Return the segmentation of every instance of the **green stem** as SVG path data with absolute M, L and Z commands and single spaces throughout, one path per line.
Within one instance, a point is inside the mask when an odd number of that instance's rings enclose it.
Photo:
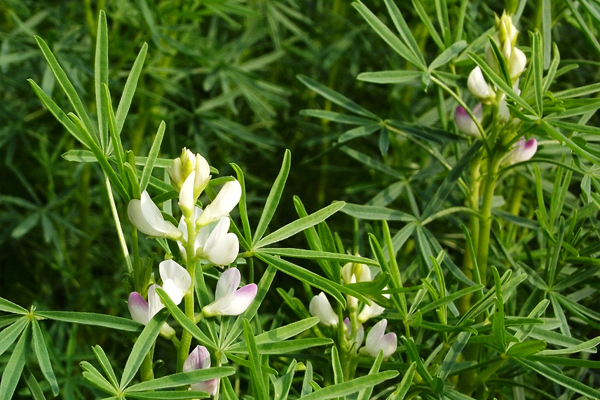
M 481 216 L 478 240 L 477 243 L 477 261 L 481 279 L 484 286 L 486 282 L 489 250 L 489 242 L 491 230 L 492 214 L 492 205 L 494 193 L 497 181 L 497 174 L 501 159 L 501 157 L 496 153 L 488 155 L 488 167 L 485 176 L 485 180 L 483 190 L 483 196 L 481 208 Z
M 127 265 L 128 271 L 130 274 L 133 272 L 133 268 L 132 264 L 128 250 L 127 244 L 125 240 L 117 210 L 114 198 L 112 193 L 111 186 L 109 178 L 105 174 L 105 180 L 106 188 L 111 210 L 115 223 L 115 227 L 117 231 L 118 236 L 122 251 Z
M 144 358 L 140 367 L 140 377 L 143 382 L 152 380 L 154 379 L 153 366 L 153 359 L 154 345 Z
M 184 302 L 185 314 L 188 319 L 195 323 L 194 300 L 194 287 L 197 257 L 196 258 L 194 245 L 196 237 L 196 227 L 192 212 L 188 215 L 184 215 L 187 230 L 188 240 L 184 243 L 186 252 L 187 271 L 190 275 L 192 284 L 188 292 L 184 297 Z M 177 363 L 177 372 L 182 372 L 185 360 L 188 356 L 192 338 L 191 334 L 185 329 L 182 334 L 178 352 Z M 200 268 L 198 273 L 202 274 L 202 269 Z

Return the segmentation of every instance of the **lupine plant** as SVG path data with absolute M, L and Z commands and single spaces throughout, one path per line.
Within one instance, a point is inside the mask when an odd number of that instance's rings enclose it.
M 122 315 L 27 308 L 0 297 L 0 353 L 6 360 L 0 384 L 0 399 L 57 396 L 71 384 L 47 332 L 56 324 L 117 331 L 124 356 L 105 351 L 109 345 L 100 333 L 90 356 L 76 360 L 87 392 L 64 398 L 149 399 L 370 399 L 600 399 L 599 361 L 592 359 L 599 343 L 600 315 L 594 308 L 598 297 L 598 170 L 600 155 L 594 141 L 600 130 L 589 123 L 600 106 L 598 83 L 575 87 L 560 83 L 576 65 L 562 62 L 558 46 L 552 43 L 552 9 L 567 13 L 600 54 L 600 47 L 586 18 L 598 20 L 600 9 L 591 2 L 538 2 L 537 29 L 528 30 L 523 17 L 526 1 L 507 1 L 484 33 L 466 35 L 465 25 L 474 14 L 467 1 L 412 2 L 411 6 L 385 0 L 381 12 L 374 12 L 376 6 L 356 1 L 351 5 L 372 37 L 371 46 L 384 48 L 394 69 L 362 72 L 356 76 L 363 88 L 387 83 L 392 98 L 413 98 L 412 111 L 382 110 L 347 97 L 313 77 L 298 75 L 299 82 L 326 102 L 322 109 L 304 109 L 303 117 L 316 118 L 325 132 L 349 125 L 353 128 L 315 141 L 324 146 L 303 165 L 320 162 L 324 174 L 333 154 L 343 153 L 372 175 L 355 190 L 349 178 L 345 199 L 320 208 L 295 197 L 290 199 L 297 218 L 286 209 L 285 187 L 293 170 L 290 150 L 282 151 L 280 171 L 271 178 L 264 201 L 253 200 L 255 173 L 230 162 L 231 177 L 210 165 L 211 155 L 187 144 L 175 159 L 162 146 L 168 134 L 165 120 L 158 124 L 147 153 L 139 153 L 139 133 L 126 149 L 127 119 L 136 103 L 149 48 L 172 45 L 184 54 L 194 54 L 176 36 L 158 31 L 148 4 L 140 0 L 140 10 L 153 35 L 153 44 L 141 43 L 118 102 L 112 94 L 109 63 L 109 25 L 104 11 L 98 15 L 93 70 L 93 110 L 85 104 L 85 92 L 42 37 L 34 37 L 52 76 L 69 103 L 63 107 L 44 84 L 28 81 L 42 104 L 77 144 L 63 155 L 64 160 L 92 166 L 99 176 L 119 248 L 109 259 L 122 266 Z M 204 88 L 223 87 L 214 104 L 227 104 L 237 115 L 236 98 L 248 103 L 259 125 L 275 112 L 271 106 L 282 89 L 244 74 L 259 67 L 231 63 L 227 69 L 216 55 L 209 63 L 215 74 Z M 264 57 L 277 60 L 286 46 L 305 57 L 315 46 L 296 24 L 305 21 L 296 2 L 268 0 L 254 6 L 267 17 L 268 35 L 277 51 Z M 210 3 L 215 17 L 235 26 L 230 15 L 253 15 L 243 1 Z M 239 128 L 212 114 L 204 115 L 213 130 Z M 245 140 L 265 149 L 274 143 L 245 130 Z M 337 0 L 332 8 L 344 15 L 347 7 Z M 281 40 L 284 29 L 293 33 L 290 41 Z M 356 193 L 375 192 L 368 202 Z

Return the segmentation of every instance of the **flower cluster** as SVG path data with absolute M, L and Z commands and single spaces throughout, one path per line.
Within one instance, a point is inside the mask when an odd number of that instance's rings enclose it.
M 347 339 L 359 349 L 364 338 L 364 328 L 362 324 L 372 318 L 381 315 L 386 309 L 373 302 L 366 304 L 359 310 L 359 300 L 352 296 L 347 296 L 348 309 L 352 317 L 356 322 L 354 330 L 349 317 L 344 320 L 345 330 Z M 395 332 L 384 335 L 387 322 L 384 318 L 372 327 L 368 334 L 365 346 L 360 349 L 360 353 L 375 357 L 381 349 L 385 358 L 390 357 L 397 349 L 397 338 Z M 308 308 L 311 315 L 318 317 L 322 325 L 336 328 L 340 320 L 338 316 L 334 311 L 325 294 L 322 292 L 312 298 Z M 347 263 L 342 269 L 341 274 L 345 284 L 371 281 L 371 273 L 368 265 Z
M 184 148 L 180 157 L 174 160 L 173 166 L 168 171 L 174 188 L 179 191 L 179 205 L 182 212 L 182 216 L 178 228 L 165 219 L 146 191 L 141 194 L 141 199 L 131 200 L 128 206 L 128 217 L 137 229 L 149 236 L 176 240 L 184 257 L 195 257 L 205 259 L 216 265 L 227 265 L 236 260 L 239 249 L 239 243 L 236 234 L 228 233 L 229 225 L 229 214 L 238 203 L 241 197 L 241 185 L 235 180 L 226 182 L 214 200 L 203 209 L 196 206 L 197 199 L 210 181 L 210 168 L 206 160 L 199 154 L 194 155 L 190 150 Z M 194 250 L 194 254 L 186 254 L 186 248 L 189 244 Z

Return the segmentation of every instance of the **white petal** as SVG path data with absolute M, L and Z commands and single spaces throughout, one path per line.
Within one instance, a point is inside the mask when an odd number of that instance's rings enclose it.
M 230 268 L 222 273 L 217 283 L 215 294 L 215 301 L 212 303 L 204 307 L 202 311 L 206 316 L 219 315 L 220 311 L 228 307 L 232 300 L 241 280 L 241 274 L 237 268 Z
M 169 297 L 176 305 L 180 304 L 185 294 L 185 292 L 181 291 L 173 281 L 169 279 L 168 279 L 164 281 L 162 287 Z
M 155 228 L 151 225 L 146 220 L 143 213 L 141 208 L 141 204 L 140 200 L 136 199 L 132 199 L 128 205 L 128 216 L 131 223 L 140 231 L 145 234 L 149 236 L 156 237 L 162 237 L 163 233 Z
M 520 76 L 526 67 L 527 59 L 526 55 L 519 49 L 515 47 L 511 55 L 509 63 L 510 72 L 510 76 L 513 81 Z
M 196 370 L 201 369 L 209 368 L 211 364 L 210 355 L 206 347 L 198 345 L 189 355 L 185 361 L 183 367 L 183 372 L 188 372 Z
M 257 285 L 253 283 L 245 286 L 237 290 L 228 306 L 220 310 L 220 315 L 236 316 L 244 312 L 250 305 L 254 299 L 257 293 Z
M 208 241 L 204 251 L 204 253 L 210 262 L 216 265 L 228 265 L 235 261 L 239 252 L 239 238 L 233 233 L 228 233 L 210 248 L 208 245 Z
M 387 324 L 387 320 L 383 319 L 373 327 L 367 336 L 365 348 L 364 349 L 366 353 L 372 357 L 376 357 L 380 350 L 383 350 L 383 354 L 384 358 L 387 358 L 395 352 L 397 348 L 397 338 L 395 333 L 389 333 L 384 335 Z
M 327 326 L 337 326 L 338 322 L 338 317 L 333 310 L 325 294 L 322 292 L 318 295 L 313 297 L 310 303 L 309 307 L 309 311 L 311 315 L 316 316 L 320 319 L 320 323 Z
M 347 263 L 342 267 L 341 272 L 341 276 L 345 284 L 355 283 L 355 281 L 353 271 L 353 264 L 351 263 Z
M 194 195 L 194 191 L 195 171 L 191 171 L 193 172 L 187 177 L 180 190 L 179 195 L 179 205 L 181 209 L 184 214 L 189 216 L 194 208 L 196 202 L 196 198 Z
M 372 301 L 370 305 L 365 305 L 358 316 L 358 320 L 361 322 L 364 322 L 371 318 L 381 315 L 385 310 L 384 308 L 373 302 Z
M 488 99 L 493 96 L 493 92 L 485 80 L 479 66 L 473 69 L 468 78 L 468 87 L 472 94 L 476 97 L 483 99 Z
M 355 264 L 354 269 L 357 282 L 366 282 L 371 281 L 371 276 L 370 269 L 367 265 L 363 264 Z
M 211 222 L 229 214 L 239 202 L 241 197 L 241 186 L 237 180 L 229 181 L 225 183 L 212 203 L 205 207 L 204 212 L 196 222 L 198 226 L 204 226 Z
M 148 313 L 149 309 L 149 305 L 138 292 L 132 292 L 129 297 L 128 302 L 128 306 L 131 316 L 133 320 L 142 324 L 146 325 L 149 321 Z
M 356 337 L 355 344 L 356 342 L 356 347 L 359 348 L 362 344 L 365 336 L 364 329 L 363 324 L 359 325 L 358 331 Z
M 160 298 L 156 292 L 156 287 L 160 287 L 156 284 L 151 286 L 148 290 L 148 302 L 149 306 L 148 315 L 148 321 L 158 312 L 165 307 Z
M 196 154 L 195 159 L 195 172 L 194 193 L 197 198 L 204 189 L 208 183 L 210 179 L 210 167 L 206 159 L 199 154 Z
M 179 289 L 182 292 L 186 292 L 190 289 L 191 285 L 191 278 L 189 274 L 186 269 L 173 260 L 165 260 L 160 263 L 159 266 L 160 275 L 163 282 L 170 280 L 174 283 L 175 287 Z M 165 291 L 167 290 L 165 287 Z
M 387 324 L 387 319 L 383 319 L 373 326 L 369 332 L 366 339 L 366 343 L 367 351 L 369 351 L 369 348 L 374 348 L 384 335 Z
M 219 383 L 219 379 L 218 378 L 214 378 L 206 381 L 204 381 L 190 385 L 191 389 L 191 390 L 205 392 L 209 394 L 210 395 L 214 395 L 216 394 Z
M 500 102 L 498 106 L 498 114 L 501 121 L 506 122 L 510 119 L 511 114 L 506 102 L 505 98 L 503 97 Z

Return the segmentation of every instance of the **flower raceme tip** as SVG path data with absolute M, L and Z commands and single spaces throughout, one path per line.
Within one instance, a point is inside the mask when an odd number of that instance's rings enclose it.
M 184 147 L 180 156 L 174 160 L 172 165 L 168 170 L 172 185 L 179 193 L 188 179 L 193 173 L 193 177 L 190 184 L 192 188 L 193 197 L 197 199 L 208 183 L 211 177 L 210 174 L 210 166 L 204 157 L 199 154 L 194 155 L 191 151 Z
M 250 305 L 254 299 L 257 293 L 257 285 L 253 283 L 238 289 L 241 279 L 241 274 L 237 268 L 230 268 L 223 272 L 219 278 L 217 284 L 214 301 L 202 309 L 202 314 L 207 317 L 218 316 L 236 316 L 244 312 Z
M 211 363 L 210 354 L 206 348 L 206 347 L 198 345 L 189 355 L 186 359 L 183 365 L 183 372 L 189 372 L 201 369 L 210 368 Z M 215 395 L 218 387 L 219 381 L 218 377 L 212 379 L 198 382 L 190 385 L 191 390 L 206 392 L 210 395 Z

